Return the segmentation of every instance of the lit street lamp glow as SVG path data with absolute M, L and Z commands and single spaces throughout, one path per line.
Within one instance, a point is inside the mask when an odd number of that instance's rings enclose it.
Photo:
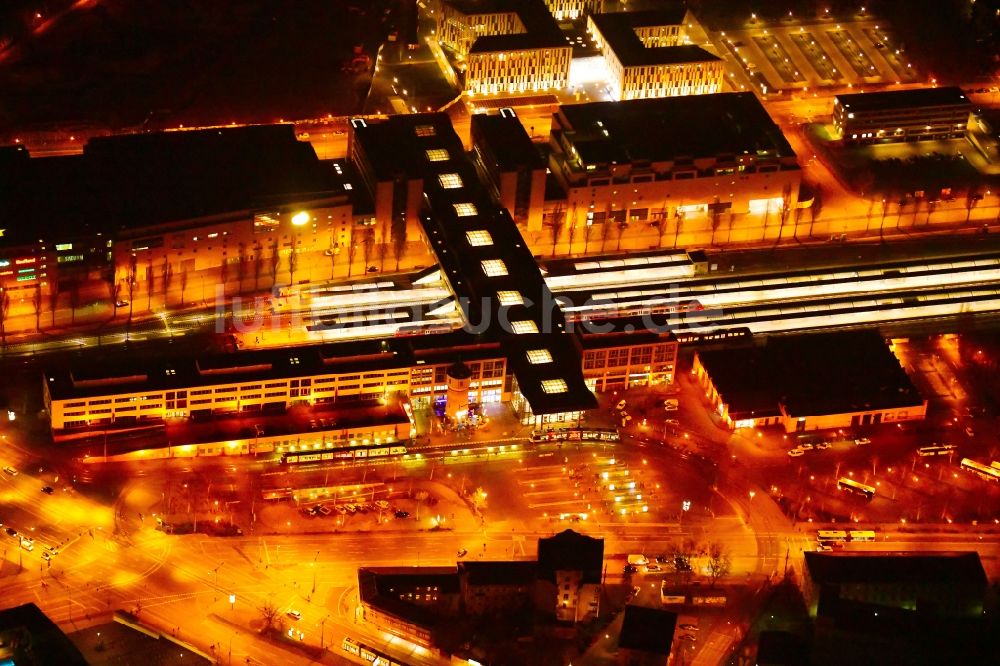
M 304 211 L 300 211 L 294 215 L 291 219 L 292 224 L 295 226 L 303 226 L 309 222 L 311 218 L 309 214 Z

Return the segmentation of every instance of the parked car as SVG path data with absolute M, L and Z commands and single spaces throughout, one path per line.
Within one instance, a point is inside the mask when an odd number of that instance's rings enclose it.
M 656 564 L 651 563 L 646 566 L 646 571 L 649 572 L 657 572 L 661 571 L 661 567 L 660 566 Z
M 10 466 L 4 466 L 3 471 L 9 475 L 14 476 L 18 475 L 18 471 L 14 468 Z
M 683 641 L 692 642 L 696 642 L 697 638 L 691 634 L 681 634 L 678 638 Z
M 618 410 L 624 410 L 625 407 L 627 403 L 625 399 L 621 400 L 617 403 L 616 408 Z
M 462 548 L 457 551 L 457 558 L 461 558 L 468 554 L 468 553 L 467 549 L 463 548 Z
M 858 438 L 854 440 L 855 445 L 861 446 L 870 444 L 872 441 L 868 438 Z
M 623 573 L 626 574 L 632 574 L 637 572 L 638 570 L 636 567 L 630 564 L 626 564 L 623 569 Z
M 395 512 L 395 517 L 399 519 L 403 519 L 408 518 L 410 514 L 406 511 L 400 510 Z
M 677 411 L 679 407 L 679 401 L 676 399 L 668 399 L 664 401 L 664 409 L 667 411 Z
M 665 419 L 665 424 L 670 425 L 676 426 L 680 426 L 680 421 L 676 419 L 670 418 L 669 419 Z
M 53 487 L 49 486 L 43 486 L 41 490 L 41 492 L 45 493 L 50 495 L 54 493 Z
M 970 437 L 974 437 L 975 436 L 975 432 L 971 426 L 967 426 L 965 429 L 965 434 Z
M 18 534 L 16 530 L 10 527 L 6 527 L 5 531 L 8 536 L 12 538 L 16 538 Z
M 301 612 L 297 610 L 291 609 L 286 612 L 286 615 L 294 620 L 298 620 L 301 619 Z
M 384 500 L 377 500 L 374 504 L 378 509 L 385 510 L 389 509 L 389 505 L 390 506 L 388 502 Z
M 803 456 L 806 452 L 802 449 L 797 447 L 787 451 L 787 455 L 791 457 L 798 457 Z
M 816 548 L 816 552 L 831 552 L 834 548 L 828 544 L 822 542 L 817 544 Z
M 318 512 L 324 516 L 328 516 L 331 515 L 332 511 L 328 506 L 324 505 L 320 505 L 318 508 Z
M 795 448 L 797 448 L 803 451 L 808 451 L 812 450 L 817 447 L 814 443 L 810 442 L 802 442 Z
M 832 448 L 832 444 L 828 442 L 824 441 L 816 444 L 815 443 L 815 448 L 818 450 L 824 450 Z

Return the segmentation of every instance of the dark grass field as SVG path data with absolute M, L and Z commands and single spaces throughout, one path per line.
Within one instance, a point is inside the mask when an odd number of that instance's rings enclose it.
M 150 2 L 146 0 L 94 0 L 55 18 L 45 29 L 19 36 L 0 56 L 0 131 L 40 129 L 77 124 L 119 129 L 142 126 L 154 128 L 194 125 L 261 122 L 348 114 L 359 109 L 367 91 L 368 75 L 343 70 L 351 61 L 357 46 L 373 56 L 391 19 L 383 15 L 387 0 L 231 0 Z

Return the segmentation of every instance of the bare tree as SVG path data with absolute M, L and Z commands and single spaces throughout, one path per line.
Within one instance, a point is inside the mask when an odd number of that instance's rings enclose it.
M 655 227 L 657 232 L 657 240 L 658 238 L 657 246 L 662 248 L 663 240 L 667 227 L 667 210 L 665 204 L 661 212 L 655 223 Z
M 382 242 L 378 243 L 377 254 L 379 261 L 380 269 L 381 273 L 385 271 L 385 262 L 390 248 L 383 235 Z
M 173 275 L 173 270 L 171 265 L 169 262 L 167 257 L 164 257 L 164 261 L 161 270 L 161 277 L 162 289 L 164 300 L 163 304 L 165 308 L 167 304 L 168 293 Z
M 584 255 L 589 251 L 589 244 L 590 240 L 593 230 L 593 225 L 591 220 L 587 220 L 584 229 L 584 238 L 585 242 Z
M 254 249 L 254 255 L 252 259 L 253 264 L 252 266 L 254 278 L 254 291 L 259 290 L 259 282 L 263 267 L 263 257 L 262 259 L 263 249 L 259 243 L 256 243 Z
M 180 284 L 180 305 L 183 306 L 185 302 L 185 292 L 188 281 L 189 274 L 188 273 L 188 269 L 182 261 L 179 278 Z
M 70 295 L 71 319 L 71 325 L 75 325 L 75 317 L 77 308 L 80 306 L 80 286 L 79 279 L 74 279 L 71 286 Z
M 267 599 L 264 603 L 258 610 L 263 624 L 262 629 L 262 633 L 278 628 L 279 621 L 281 616 L 281 612 L 271 599 Z
M 271 252 L 270 259 L 270 264 L 272 287 L 273 288 L 276 283 L 277 274 L 280 263 L 280 244 L 278 239 L 274 239 L 271 244 L 270 251 Z
M 145 274 L 145 278 L 147 283 L 147 287 L 146 291 L 147 295 L 147 310 L 151 310 L 151 299 L 154 287 L 154 270 L 152 264 L 152 259 L 150 259 L 150 263 L 146 265 Z
M 294 284 L 294 275 L 297 269 L 298 257 L 298 251 L 294 246 L 289 253 L 288 261 L 289 281 L 289 285 Z
M 395 269 L 398 273 L 399 270 L 401 259 L 405 254 L 406 246 L 406 240 L 405 225 L 404 223 L 402 230 L 398 232 L 394 231 L 391 237 L 393 254 L 395 261 Z
M 245 243 L 241 242 L 238 247 L 237 268 L 237 273 L 238 283 L 237 294 L 242 294 L 243 288 L 243 283 L 246 276 L 247 265 L 247 260 L 246 247 Z
M 5 347 L 6 345 L 6 324 L 9 311 L 10 301 L 6 288 L 0 287 L 0 344 Z
M 675 236 L 673 244 L 674 249 L 676 249 L 678 244 L 680 234 L 684 219 L 684 213 L 679 210 L 675 211 Z
M 370 228 L 366 228 L 363 241 L 363 256 L 365 267 L 365 272 L 367 272 L 373 253 L 375 246 L 375 236 L 374 229 Z
M 551 217 L 550 222 L 550 228 L 552 240 L 552 256 L 556 256 L 556 249 L 558 241 L 565 223 L 565 213 L 561 202 L 556 205 Z
M 331 279 L 334 278 L 336 266 L 337 256 L 340 250 L 337 246 L 335 240 L 335 235 L 331 232 L 329 248 L 328 248 L 325 253 L 330 259 L 331 273 Z
M 607 214 L 601 226 L 600 234 L 601 246 L 601 253 L 605 252 L 607 241 L 611 231 L 611 227 L 613 223 L 610 218 L 610 214 Z
M 354 229 L 352 229 L 348 245 L 348 269 L 347 278 L 351 277 L 353 269 L 353 265 L 356 257 L 358 243 L 357 242 L 357 235 Z
M 133 254 L 130 258 L 129 268 L 126 277 L 127 281 L 128 305 L 129 309 L 128 313 L 127 328 L 131 325 L 133 314 L 133 304 L 134 294 L 137 278 L 137 257 Z
M 37 281 L 33 293 L 32 302 L 35 318 L 35 331 L 40 333 L 40 318 L 42 302 L 42 298 L 41 283 Z
M 54 328 L 56 321 L 56 313 L 58 308 L 59 292 L 57 283 L 52 282 L 50 283 L 49 302 L 52 325 Z
M 731 556 L 726 548 L 719 542 L 713 542 L 708 546 L 707 553 L 707 567 L 713 588 L 718 580 L 728 575 L 732 566 Z
M 624 219 L 620 220 L 615 223 L 616 233 L 616 251 L 620 251 L 622 238 L 624 232 L 628 227 L 628 222 Z
M 715 245 L 715 236 L 721 221 L 721 212 L 719 203 L 719 199 L 716 195 L 713 202 L 710 206 L 711 212 L 711 230 L 712 232 L 710 245 Z

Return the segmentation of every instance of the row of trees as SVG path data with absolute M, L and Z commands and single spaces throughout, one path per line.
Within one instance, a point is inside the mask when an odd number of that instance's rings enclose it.
M 698 562 L 702 562 L 713 587 L 719 579 L 728 575 L 732 567 L 732 560 L 729 552 L 721 542 L 698 543 L 694 538 L 685 538 L 670 545 L 659 557 L 671 572 L 680 575 L 691 575 Z
M 631 226 L 625 210 L 613 211 L 610 205 L 605 208 L 602 222 L 595 223 L 588 219 L 584 225 L 577 224 L 577 208 L 575 204 L 568 216 L 562 204 L 558 204 L 546 223 L 551 236 L 552 256 L 556 256 L 557 246 L 565 231 L 569 247 L 567 252 L 572 254 L 579 235 L 583 235 L 583 253 L 588 253 L 596 227 L 601 252 L 606 252 L 609 239 L 614 235 L 615 251 L 620 251 L 623 233 Z M 686 215 L 677 208 L 671 217 L 665 201 L 658 211 L 653 212 L 648 225 L 657 231 L 657 247 L 661 247 L 672 223 L 674 232 L 673 247 L 677 247 L 679 237 Z M 782 195 L 782 202 L 775 210 L 769 207 L 764 211 L 763 224 L 765 230 L 773 215 L 780 225 L 778 239 L 782 237 L 784 227 L 791 213 L 791 187 L 785 186 Z M 715 235 L 720 227 L 725 213 L 730 210 L 729 202 L 721 202 L 718 196 L 707 207 L 711 222 L 712 235 L 711 244 L 715 245 Z M 730 225 L 733 218 L 730 211 Z M 814 219 L 818 209 L 813 212 Z

